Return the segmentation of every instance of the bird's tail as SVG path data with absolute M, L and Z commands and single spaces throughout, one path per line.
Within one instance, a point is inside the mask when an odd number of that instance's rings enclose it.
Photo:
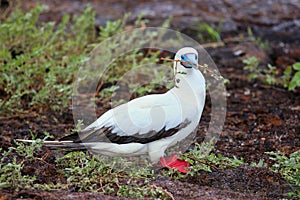
M 75 142 L 71 140 L 67 141 L 60 141 L 56 140 L 54 141 L 43 141 L 43 146 L 49 147 L 51 149 L 61 149 L 66 151 L 83 150 L 87 149 L 87 147 L 82 143 Z M 17 139 L 16 140 L 16 141 L 21 142 L 29 143 L 33 143 L 37 141 L 35 140 Z
M 103 128 L 100 132 L 100 136 L 97 134 L 93 134 L 98 132 L 94 129 L 85 130 L 80 132 L 80 136 L 79 133 L 75 132 L 71 134 L 54 141 L 43 141 L 43 146 L 49 147 L 51 149 L 61 149 L 65 151 L 69 151 L 84 150 L 88 149 L 87 144 L 88 142 L 99 141 L 105 141 L 105 137 L 104 140 L 102 135 L 103 131 L 108 131 L 111 129 L 107 128 Z M 17 141 L 22 142 L 32 143 L 36 141 L 34 140 L 17 139 Z

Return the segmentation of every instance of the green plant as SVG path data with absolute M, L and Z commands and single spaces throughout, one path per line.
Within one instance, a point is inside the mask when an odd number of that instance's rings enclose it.
M 108 86 L 100 88 L 100 97 L 112 97 L 113 93 L 118 91 L 122 86 L 127 88 L 129 94 L 135 94 L 135 96 L 142 96 L 150 93 L 156 89 L 168 88 L 172 88 L 172 83 L 166 81 L 171 79 L 172 72 L 171 68 L 162 69 L 158 69 L 158 67 L 153 65 L 159 61 L 158 58 L 159 52 L 150 52 L 143 53 L 139 51 L 134 51 L 123 55 L 119 57 L 111 64 L 106 72 L 102 77 L 102 78 Z M 164 74 L 163 70 L 166 71 Z M 169 75 L 171 77 L 166 77 Z
M 253 162 L 249 165 L 253 167 L 259 167 L 257 168 L 262 167 L 268 167 L 267 163 L 265 163 L 263 159 L 260 159 L 258 163 Z
M 21 188 L 28 188 L 36 179 L 37 178 L 26 175 L 22 175 L 23 163 L 16 160 L 18 159 L 14 158 L 8 163 L 4 164 L 3 161 L 4 160 L 1 160 L 0 165 L 0 188 L 9 188 L 9 187 L 13 188 L 17 190 Z
M 226 157 L 220 154 L 215 155 L 217 154 L 209 151 L 213 150 L 213 145 L 212 147 L 210 142 L 206 144 L 205 143 L 200 145 L 198 144 L 195 145 L 194 149 L 183 155 L 184 158 L 193 165 L 191 169 L 195 172 L 202 170 L 210 172 L 214 169 L 237 167 L 242 164 L 244 164 L 244 163 L 243 159 L 239 159 L 235 157 L 232 158 Z
M 249 82 L 250 81 L 257 79 L 264 81 L 264 83 L 269 85 L 273 85 L 277 84 L 276 76 L 278 73 L 277 68 L 274 66 L 273 66 L 270 64 L 267 65 L 267 69 L 262 69 L 264 68 L 259 67 L 259 62 L 257 58 L 255 57 L 251 57 L 247 59 L 245 59 L 243 60 L 244 68 L 242 69 L 249 71 L 249 73 L 247 77 Z
M 176 178 L 183 178 L 187 176 L 193 176 L 197 175 L 200 171 L 211 172 L 219 169 L 228 168 L 234 168 L 239 166 L 245 163 L 243 159 L 239 159 L 234 156 L 233 158 L 225 157 L 220 154 L 216 154 L 212 152 L 214 148 L 212 141 L 206 143 L 204 142 L 200 144 L 196 143 L 194 148 L 191 150 L 185 153 L 181 156 L 181 159 L 185 160 L 191 164 L 190 168 L 187 174 L 182 174 L 180 173 L 176 170 L 170 169 L 170 171 L 166 172 L 164 172 L 164 175 L 169 176 Z
M 88 152 L 77 151 L 75 152 L 71 152 L 60 158 L 57 158 L 56 165 L 60 171 L 66 178 L 67 183 L 36 183 L 36 177 L 23 174 L 22 170 L 26 167 L 27 161 L 37 160 L 44 160 L 41 158 L 37 157 L 36 153 L 40 148 L 42 144 L 49 136 L 46 132 L 46 137 L 43 139 L 37 139 L 33 138 L 35 142 L 29 143 L 16 142 L 16 147 L 10 147 L 8 151 L 3 151 L 0 149 L 3 156 L 0 161 L 0 188 L 11 188 L 15 190 L 24 189 L 41 189 L 45 190 L 62 189 L 67 189 L 72 188 L 78 191 L 84 191 L 97 192 L 105 194 L 130 197 L 136 197 L 164 198 L 168 197 L 168 193 L 163 189 L 152 184 L 150 184 L 157 176 L 151 168 L 151 165 L 147 165 L 142 168 L 136 168 L 131 162 L 127 162 L 121 158 L 112 159 L 107 160 L 103 157 L 89 154 Z
M 249 26 L 247 29 L 248 36 L 250 39 L 250 40 L 255 42 L 255 44 L 256 44 L 260 47 L 265 50 L 268 50 L 269 48 L 269 42 L 267 40 L 263 41 L 261 37 L 255 37 L 251 28 Z
M 290 156 L 285 155 L 279 151 L 277 152 L 266 152 L 266 154 L 271 155 L 270 159 L 275 161 L 275 165 L 274 163 L 270 168 L 272 171 L 280 173 L 288 182 L 295 185 L 299 187 L 300 185 L 300 175 L 299 177 L 300 171 L 300 150 L 299 150 L 295 152 L 289 155 Z M 300 190 L 298 189 L 294 189 L 294 191 L 289 193 L 289 196 L 294 197 L 300 197 Z
M 222 25 L 220 22 L 219 25 L 218 24 L 217 28 L 213 28 L 212 26 L 205 23 L 201 23 L 198 27 L 198 32 L 197 37 L 199 38 L 200 42 L 221 42 L 221 29 Z
M 288 88 L 289 87 L 292 71 L 292 66 L 288 66 L 284 71 L 282 77 L 281 75 L 282 83 L 282 84 L 284 88 Z
M 125 31 L 126 22 L 128 15 L 121 19 L 107 23 L 101 28 L 98 36 L 94 24 L 95 13 L 92 9 L 92 7 L 88 5 L 81 15 L 71 17 L 67 15 L 63 17 L 60 23 L 51 22 L 43 23 L 38 23 L 39 15 L 48 8 L 47 7 L 39 5 L 27 13 L 17 10 L 10 15 L 10 17 L 0 24 L 0 42 L 1 46 L 0 55 L 0 72 L 2 75 L 0 78 L 0 91 L 1 95 L 0 104 L 0 111 L 6 114 L 25 112 L 29 112 L 33 110 L 47 110 L 62 111 L 70 105 L 74 80 L 80 67 L 86 64 L 89 59 L 88 54 L 98 43 L 104 41 L 113 35 L 120 32 Z M 100 86 L 98 91 L 105 98 L 113 93 L 116 89 L 115 85 L 121 76 L 128 71 L 149 63 L 155 64 L 157 61 L 158 52 L 149 51 L 145 53 L 137 50 L 123 55 L 121 55 L 111 64 L 110 69 L 104 76 L 105 82 L 105 87 Z M 149 84 L 144 85 L 136 89 L 135 85 L 131 84 L 131 88 L 136 90 L 137 96 L 145 94 L 158 87 L 157 82 L 165 79 L 159 72 L 157 77 Z M 147 22 L 140 15 L 133 28 L 140 27 L 144 27 Z M 84 72 L 86 77 L 94 77 L 100 75 L 92 70 Z M 129 43 L 136 42 L 134 34 L 132 37 L 123 42 Z M 118 43 L 112 39 L 109 44 L 114 49 Z M 166 27 L 170 24 L 168 19 L 163 26 Z M 113 55 L 105 55 L 105 59 L 109 59 Z M 100 55 L 99 59 L 103 59 Z
M 122 158 L 109 159 L 107 163 L 104 157 L 92 155 L 82 152 L 72 152 L 57 160 L 57 164 L 63 169 L 61 171 L 67 179 L 67 185 L 63 188 L 75 188 L 79 191 L 84 191 L 99 192 L 105 194 L 138 198 L 146 197 L 157 198 L 166 197 L 167 194 L 160 188 L 149 184 L 156 176 L 150 165 L 141 168 L 137 168 Z
M 134 198 L 145 198 L 146 196 L 154 198 L 157 197 L 159 197 L 159 199 L 166 199 L 170 198 L 169 193 L 166 192 L 163 188 L 153 185 L 138 187 L 128 187 L 127 185 L 124 185 L 120 186 L 117 194 L 119 195 L 117 196 L 122 196 Z
M 282 82 L 284 87 L 288 88 L 289 92 L 290 91 L 300 86 L 300 62 L 296 62 L 298 63 L 295 63 L 291 66 L 289 66 L 286 68 L 282 77 Z M 292 73 L 293 69 L 295 72 L 293 76 L 292 77 Z
M 276 76 L 278 73 L 276 66 L 271 66 L 273 65 L 269 64 L 267 65 L 267 69 L 264 69 L 263 72 L 265 75 L 265 80 L 266 84 L 271 85 L 276 85 L 277 83 Z
M 248 71 L 249 73 L 247 76 L 248 81 L 256 80 L 257 79 L 263 81 L 265 84 L 270 85 L 279 85 L 281 84 L 284 88 L 288 88 L 289 92 L 290 91 L 294 89 L 299 86 L 300 86 L 300 64 L 299 62 L 295 63 L 291 66 L 289 66 L 284 70 L 283 75 L 277 78 L 275 77 L 278 75 L 278 71 L 276 67 L 269 64 L 267 65 L 267 69 L 264 69 L 259 66 L 259 62 L 257 58 L 255 57 L 249 57 L 251 58 L 244 59 L 243 62 L 244 65 L 243 69 Z M 294 75 L 292 77 L 293 70 L 295 71 Z
M 249 73 L 247 77 L 248 79 L 248 81 L 254 80 L 258 78 L 260 74 L 259 73 L 257 69 L 259 65 L 259 62 L 257 58 L 255 57 L 249 57 L 251 58 L 244 59 L 243 62 L 244 66 L 243 69 L 245 70 L 249 70 L 250 73 Z
M 290 156 L 285 155 L 279 151 L 277 152 L 267 152 L 265 153 L 271 156 L 270 159 L 275 161 L 276 163 L 271 166 L 271 169 L 276 172 L 279 172 L 284 178 L 290 182 L 300 186 L 300 175 L 299 177 L 300 171 L 300 151 L 297 151 L 289 155 Z
M 124 19 L 119 19 L 115 21 L 107 21 L 105 27 L 101 26 L 100 27 L 100 34 L 99 32 L 100 41 L 102 41 L 110 37 L 119 32 L 124 31 L 124 28 L 127 22 L 127 20 L 129 16 L 129 14 L 125 14 L 123 18 Z
M 48 133 L 45 132 L 46 137 L 43 139 L 37 139 L 33 142 L 29 144 L 25 144 L 21 142 L 15 142 L 17 147 L 10 147 L 7 152 L 0 149 L 0 151 L 3 156 L 0 161 L 0 188 L 6 188 L 10 187 L 17 190 L 21 188 L 28 188 L 32 187 L 33 183 L 36 179 L 36 177 L 32 177 L 27 175 L 22 174 L 22 170 L 24 166 L 25 157 L 29 161 L 37 158 L 35 156 L 35 151 L 40 149 L 43 143 L 46 139 L 50 137 Z M 19 159 L 13 156 L 18 154 Z
M 112 170 L 109 166 L 104 163 L 97 161 L 94 156 L 90 156 L 86 153 L 79 151 L 81 152 L 71 152 L 67 154 L 63 157 L 57 160 L 57 164 L 62 168 L 62 172 L 67 179 L 67 187 L 72 187 L 77 188 L 78 191 L 85 191 L 104 192 L 110 194 L 113 190 L 113 186 L 116 185 L 118 180 L 116 174 L 112 172 Z
M 0 103 L 0 110 L 6 112 L 12 112 L 16 113 L 39 106 L 47 109 L 60 110 L 64 109 L 69 103 L 72 90 L 72 83 L 75 71 L 78 69 L 89 50 L 88 45 L 89 42 L 95 42 L 95 38 L 92 36 L 95 30 L 92 30 L 94 26 L 94 12 L 91 11 L 91 7 L 88 6 L 81 16 L 75 18 L 71 21 L 69 16 L 64 16 L 62 20 L 58 25 L 53 22 L 37 23 L 40 15 L 47 7 L 39 5 L 29 12 L 25 13 L 20 10 L 14 11 L 7 20 L 0 24 L 0 42 L 1 46 L 0 57 L 0 72 L 2 75 L 0 79 L 0 87 L 4 96 Z M 72 22 L 74 23 L 70 28 L 71 31 L 67 31 L 67 25 Z

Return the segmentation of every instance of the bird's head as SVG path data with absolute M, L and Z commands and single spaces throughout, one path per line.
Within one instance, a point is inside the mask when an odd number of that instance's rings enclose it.
M 180 62 L 174 62 L 174 69 L 175 73 L 178 72 L 182 72 L 189 73 L 189 71 L 196 69 L 197 69 L 198 59 L 198 52 L 193 48 L 189 47 L 186 47 L 182 48 L 177 52 L 175 56 L 175 60 L 180 60 Z

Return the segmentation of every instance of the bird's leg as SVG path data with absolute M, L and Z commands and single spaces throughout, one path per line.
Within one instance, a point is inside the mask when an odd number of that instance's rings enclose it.
M 174 169 L 174 168 L 178 170 L 179 172 L 186 173 L 188 172 L 190 165 L 189 163 L 183 160 L 181 160 L 175 155 L 167 158 L 162 157 L 160 158 L 161 166 L 164 167 L 169 167 Z

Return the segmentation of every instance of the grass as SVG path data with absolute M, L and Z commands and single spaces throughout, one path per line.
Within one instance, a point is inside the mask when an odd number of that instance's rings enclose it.
M 275 161 L 275 164 L 274 164 L 269 168 L 273 171 L 281 174 L 285 180 L 286 180 L 293 185 L 297 186 L 295 187 L 291 187 L 294 188 L 293 191 L 288 193 L 289 196 L 295 198 L 300 198 L 300 188 L 299 190 L 300 184 L 300 175 L 299 177 L 300 171 L 300 150 L 297 151 L 289 155 L 286 155 L 280 152 L 281 151 L 275 152 L 266 152 L 270 157 L 270 159 Z M 298 189 L 295 188 L 298 187 Z
M 243 69 L 248 72 L 248 73 L 247 77 L 248 81 L 258 80 L 263 82 L 267 85 L 278 85 L 283 87 L 290 91 L 294 90 L 295 88 L 300 86 L 300 64 L 299 62 L 295 63 L 291 66 L 288 66 L 284 71 L 282 75 L 279 75 L 279 71 L 277 67 L 270 64 L 269 64 L 265 67 L 259 65 L 259 60 L 255 57 L 251 57 L 243 60 L 244 67 Z
M 37 140 L 29 145 L 24 143 L 15 141 L 17 147 L 9 147 L 8 151 L 3 151 L 0 148 L 1 155 L 3 156 L 0 161 L 0 188 L 13 188 L 18 190 L 22 188 L 29 189 L 31 188 L 33 183 L 37 178 L 27 175 L 23 175 L 22 172 L 24 165 L 25 160 L 31 161 L 35 159 L 40 159 L 35 156 L 36 151 L 40 149 L 42 145 L 43 141 L 49 138 L 49 134 L 45 133 L 46 137 L 44 139 L 40 139 L 32 138 Z
M 20 10 L 15 10 L 0 26 L 0 42 L 1 46 L 0 57 L 0 72 L 4 75 L 0 77 L 0 108 L 2 115 L 10 115 L 33 111 L 44 112 L 48 110 L 61 112 L 70 106 L 73 86 L 77 71 L 84 64 L 90 51 L 99 43 L 115 34 L 125 30 L 127 15 L 122 19 L 106 23 L 104 27 L 99 27 L 99 34 L 95 25 L 95 13 L 89 5 L 79 16 L 64 16 L 60 23 L 49 22 L 45 23 L 38 23 L 39 15 L 48 8 L 39 5 L 26 14 Z M 153 170 L 147 167 L 135 171 L 113 168 L 102 159 L 85 152 L 72 152 L 56 160 L 54 164 L 62 175 L 66 178 L 66 182 L 42 184 L 37 181 L 37 177 L 26 174 L 24 170 L 29 161 L 38 160 L 42 161 L 43 158 L 37 155 L 43 141 L 39 139 L 30 145 L 16 142 L 16 147 L 10 147 L 8 151 L 1 151 L 3 156 L 0 163 L 0 188 L 10 188 L 15 190 L 26 189 L 39 189 L 48 190 L 63 189 L 67 190 L 75 188 L 75 191 L 89 191 L 118 196 L 165 198 L 169 195 L 161 188 L 149 183 L 156 177 Z M 158 52 L 148 52 L 134 51 L 119 57 L 112 65 L 104 77 L 109 86 L 99 88 L 100 96 L 109 97 L 116 89 L 116 83 L 126 71 L 136 68 L 144 64 L 158 62 Z M 165 79 L 164 75 L 157 72 L 154 81 L 141 87 L 137 90 L 135 84 L 129 84 L 131 92 L 135 92 L 137 96 L 147 93 L 158 87 L 160 82 Z M 134 28 L 144 26 L 146 21 L 139 18 L 135 23 Z
M 95 40 L 93 27 L 94 21 L 94 14 L 89 6 L 83 14 L 71 20 L 69 16 L 64 16 L 60 24 L 56 24 L 53 22 L 38 24 L 39 14 L 47 8 L 43 6 L 37 6 L 28 13 L 24 13 L 20 10 L 14 11 L 7 20 L 0 24 L 0 42 L 1 46 L 0 57 L 0 73 L 3 75 L 0 79 L 0 85 L 3 95 L 0 102 L 1 111 L 6 113 L 15 112 L 21 112 L 27 109 L 33 109 L 37 107 L 58 111 L 68 106 L 72 89 L 72 82 L 74 77 L 74 73 L 82 63 L 82 61 L 85 57 L 87 53 L 91 48 L 87 45 Z M 67 24 L 71 23 L 70 32 L 67 31 Z
M 43 157 L 39 156 L 39 151 L 44 140 L 49 137 L 49 135 L 43 139 L 37 139 L 36 142 L 30 144 L 16 143 L 16 147 L 12 147 L 7 151 L 1 151 L 3 156 L 0 162 L 0 188 L 10 188 L 15 190 L 26 189 L 32 189 L 53 190 L 62 189 L 82 192 L 84 191 L 101 193 L 106 195 L 139 198 L 145 197 L 154 198 L 170 198 L 169 193 L 162 188 L 155 185 L 155 180 L 160 177 L 170 177 L 174 179 L 181 179 L 190 176 L 197 176 L 201 171 L 210 172 L 227 168 L 235 168 L 241 165 L 249 165 L 242 159 L 234 157 L 224 157 L 224 155 L 212 153 L 213 145 L 209 143 L 196 144 L 194 148 L 180 157 L 191 164 L 191 168 L 187 174 L 183 174 L 173 169 L 165 170 L 158 174 L 154 171 L 153 167 L 150 163 L 137 168 L 131 165 L 133 164 L 125 161 L 121 158 L 117 158 L 112 162 L 111 158 L 108 163 L 104 157 L 93 155 L 83 151 L 71 152 L 62 157 L 57 158 L 54 164 L 62 175 L 66 178 L 65 182 L 58 181 L 54 183 L 40 183 L 36 181 L 37 177 L 27 174 L 22 170 L 31 162 L 23 162 L 25 161 L 42 160 L 46 162 Z M 300 186 L 299 171 L 300 173 L 300 150 L 289 155 L 285 155 L 280 152 L 266 152 L 274 162 L 273 166 L 268 166 L 262 160 L 258 163 L 252 163 L 251 166 L 260 167 L 268 167 L 270 170 L 281 174 L 291 186 L 296 189 L 289 193 L 289 197 L 299 197 L 299 191 L 293 186 Z M 121 165 L 117 164 L 124 163 Z
M 294 152 L 289 155 L 286 155 L 279 151 L 275 152 L 265 152 L 265 154 L 269 155 L 269 159 L 274 161 L 274 165 L 273 163 L 269 168 L 268 165 L 262 160 L 260 160 L 259 163 L 251 163 L 251 166 L 258 167 L 267 167 L 272 171 L 278 173 L 280 173 L 283 178 L 291 185 L 292 191 L 288 193 L 288 196 L 292 198 L 299 199 L 300 197 L 300 189 L 299 191 L 300 183 L 300 150 L 299 150 L 295 152 Z
M 83 13 L 77 16 L 64 16 L 59 23 L 52 22 L 40 23 L 38 19 L 40 14 L 48 8 L 40 5 L 29 12 L 25 13 L 20 10 L 15 10 L 0 26 L 0 74 L 0 107 L 1 115 L 9 115 L 33 111 L 42 112 L 48 110 L 61 112 L 70 106 L 73 83 L 79 68 L 86 60 L 90 51 L 100 42 L 115 34 L 125 30 L 127 16 L 122 19 L 106 23 L 104 27 L 98 27 L 100 31 L 95 27 L 95 13 L 89 5 Z M 195 148 L 181 157 L 192 164 L 192 168 L 186 176 L 174 170 L 165 170 L 160 174 L 156 174 L 150 164 L 137 170 L 128 171 L 123 168 L 114 168 L 110 166 L 102 159 L 85 152 L 73 152 L 55 160 L 55 164 L 67 182 L 49 183 L 42 184 L 37 182 L 37 177 L 26 174 L 23 170 L 27 163 L 26 160 L 44 160 L 38 153 L 44 139 L 38 139 L 30 145 L 16 142 L 16 147 L 10 147 L 8 151 L 1 150 L 2 156 L 0 163 L 0 188 L 11 188 L 16 190 L 25 189 L 35 189 L 52 190 L 59 189 L 97 192 L 110 195 L 132 197 L 170 198 L 168 192 L 152 183 L 158 176 L 166 176 L 174 178 L 180 178 L 188 176 L 197 176 L 200 171 L 210 172 L 214 170 L 225 168 L 234 168 L 246 163 L 241 159 L 234 157 L 230 158 L 215 154 L 211 152 L 213 148 L 210 144 L 196 144 Z M 109 96 L 118 89 L 116 83 L 126 71 L 147 63 L 158 63 L 158 53 L 134 51 L 119 57 L 113 64 L 105 76 L 108 86 L 101 87 L 99 92 L 103 96 Z M 261 79 L 268 84 L 277 84 L 282 82 L 283 86 L 291 90 L 300 86 L 300 64 L 296 63 L 286 69 L 281 79 L 275 78 L 278 76 L 276 68 L 270 65 L 264 69 L 260 68 L 257 59 L 251 58 L 244 61 L 245 69 L 249 71 L 249 80 Z M 279 152 L 268 154 L 276 163 L 269 169 L 281 174 L 291 184 L 299 186 L 299 151 L 287 156 Z M 220 41 L 220 26 L 215 29 L 205 23 L 196 28 L 199 32 L 198 39 L 210 42 Z M 136 90 L 137 86 L 133 84 L 129 85 L 131 92 L 135 92 L 137 96 L 146 94 L 160 87 L 159 83 L 166 78 L 163 74 L 157 73 L 153 82 Z M 144 27 L 147 22 L 140 17 L 135 23 L 134 27 Z M 267 167 L 263 161 L 253 165 L 260 167 Z M 290 196 L 299 197 L 299 191 L 295 190 Z M 166 21 L 165 26 L 169 26 Z
M 278 73 L 277 69 L 273 66 L 269 64 L 268 64 L 266 69 L 263 68 L 259 66 L 259 62 L 257 58 L 255 57 L 251 57 L 247 59 L 245 59 L 243 60 L 244 68 L 244 70 L 249 71 L 249 73 L 247 77 L 249 82 L 250 81 L 257 79 L 261 80 L 266 84 L 270 85 L 274 85 L 277 83 L 276 80 L 276 76 Z
M 216 28 L 212 27 L 212 26 L 205 23 L 201 23 L 198 27 L 197 33 L 198 32 L 197 36 L 199 41 L 202 42 L 210 42 L 208 43 L 217 42 L 221 42 L 221 35 L 222 23 L 220 22 Z
M 269 48 L 269 43 L 266 39 L 266 41 L 263 41 L 261 37 L 255 37 L 255 35 L 254 35 L 252 30 L 249 26 L 247 29 L 247 31 L 249 39 L 259 46 L 260 47 L 265 50 L 268 50 Z
M 204 142 L 200 144 L 196 143 L 194 148 L 187 152 L 183 154 L 180 158 L 190 163 L 190 167 L 189 171 L 185 174 L 180 173 L 175 169 L 170 169 L 167 171 L 163 171 L 163 175 L 171 177 L 177 179 L 181 178 L 185 178 L 189 176 L 196 176 L 202 171 L 208 172 L 212 172 L 220 169 L 229 168 L 235 168 L 241 165 L 246 164 L 243 159 L 240 159 L 234 156 L 235 157 L 226 157 L 221 154 L 215 154 L 213 151 L 214 147 L 212 141 L 206 143 Z
M 167 193 L 161 188 L 149 183 L 157 177 L 150 165 L 143 168 L 136 168 L 129 170 L 130 164 L 124 168 L 120 167 L 112 167 L 111 162 L 108 164 L 103 157 L 97 157 L 86 152 L 79 151 L 75 152 L 71 152 L 62 157 L 56 159 L 55 165 L 62 175 L 66 178 L 66 182 L 50 183 L 45 183 L 43 184 L 36 182 L 37 177 L 28 175 L 22 171 L 31 162 L 26 162 L 24 161 L 41 160 L 44 162 L 43 158 L 38 156 L 38 152 L 40 149 L 43 142 L 47 137 L 44 139 L 37 139 L 36 142 L 29 144 L 25 144 L 16 142 L 16 147 L 12 147 L 7 151 L 1 151 L 3 156 L 0 162 L 0 188 L 10 188 L 14 190 L 27 189 L 35 189 L 52 190 L 61 189 L 79 191 L 96 192 L 108 195 L 117 196 L 122 196 L 138 198 L 138 197 L 167 198 Z M 122 163 L 127 163 L 117 159 L 115 162 Z M 14 157 L 17 153 L 18 157 Z
M 122 19 L 106 23 L 106 26 L 99 27 L 100 31 L 98 34 L 95 25 L 95 13 L 89 5 L 81 15 L 73 16 L 65 15 L 62 19 L 60 23 L 52 22 L 40 23 L 38 20 L 41 13 L 47 9 L 45 6 L 39 5 L 29 12 L 25 13 L 17 9 L 0 25 L 0 42 L 1 46 L 0 55 L 0 72 L 2 75 L 0 78 L 0 110 L 3 115 L 7 115 L 25 112 L 37 111 L 40 112 L 48 110 L 59 112 L 63 111 L 71 105 L 71 100 L 73 85 L 78 69 L 84 64 L 88 57 L 88 53 L 99 43 L 105 40 L 115 34 L 125 30 L 127 15 Z M 109 83 L 109 87 L 100 89 L 105 89 L 110 92 L 114 91 L 113 87 L 116 82 L 124 72 L 146 63 L 154 63 L 158 61 L 156 53 L 149 52 L 145 55 L 138 51 L 133 51 L 124 56 L 120 56 L 105 76 L 105 80 Z M 158 86 L 154 84 L 145 86 L 142 91 L 136 91 L 139 96 Z M 146 22 L 140 18 L 135 23 L 134 29 L 143 26 Z M 95 73 L 90 73 L 90 75 L 95 75 Z M 166 77 L 160 77 L 161 80 Z
M 70 107 L 74 80 L 76 80 L 79 68 L 85 64 L 92 49 L 98 44 L 115 34 L 126 30 L 126 21 L 129 15 L 127 15 L 122 19 L 107 22 L 105 26 L 95 27 L 95 13 L 89 5 L 86 8 L 80 15 L 74 16 L 64 15 L 60 22 L 47 22 L 43 23 L 39 22 L 39 17 L 41 13 L 47 10 L 47 6 L 39 5 L 27 13 L 25 13 L 17 8 L 9 17 L 0 24 L 0 42 L 1 46 L 0 55 L 0 72 L 2 75 L 0 78 L 0 112 L 4 115 L 33 112 L 43 112 L 50 110 L 57 112 L 61 112 Z M 125 72 L 139 67 L 148 63 L 158 63 L 158 52 L 148 51 L 134 51 L 118 57 L 111 65 L 108 72 L 103 77 L 106 83 L 105 87 L 99 87 L 100 96 L 109 96 L 118 89 L 117 83 L 120 78 Z M 130 92 L 134 92 L 136 97 L 149 93 L 155 89 L 170 88 L 174 83 L 163 83 L 169 78 L 158 72 L 154 72 L 155 76 L 150 78 L 152 81 L 144 85 L 138 87 L 134 82 L 130 86 Z M 206 24 L 200 24 L 198 32 L 207 36 L 202 38 L 208 41 L 220 41 L 220 26 L 216 29 Z M 145 27 L 146 21 L 140 16 L 131 28 Z M 87 76 L 95 76 L 98 74 L 93 72 L 87 72 Z M 168 20 L 161 26 L 169 27 L 170 20 Z M 117 45 L 113 43 L 109 45 Z M 153 74 L 152 70 L 149 74 Z

